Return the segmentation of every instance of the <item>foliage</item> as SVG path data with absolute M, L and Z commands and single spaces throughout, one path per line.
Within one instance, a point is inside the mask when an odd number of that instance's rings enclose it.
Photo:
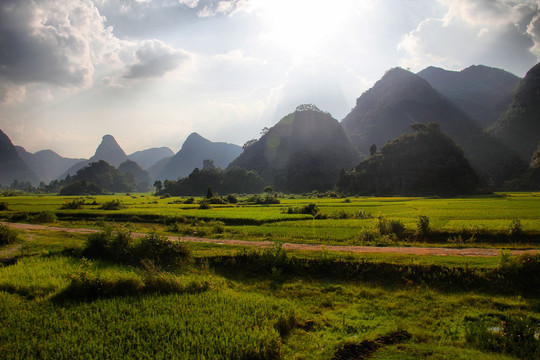
M 91 182 L 84 180 L 79 180 L 70 183 L 59 190 L 59 194 L 64 196 L 71 195 L 98 195 L 105 194 L 108 192 L 100 186 Z
M 82 209 L 85 204 L 85 199 L 83 198 L 77 198 L 70 201 L 68 201 L 61 206 L 60 209 L 66 209 L 73 210 Z
M 119 210 L 125 207 L 120 199 L 116 199 L 108 201 L 107 201 L 102 204 L 99 208 L 103 210 Z
M 497 316 L 495 317 L 469 318 L 466 324 L 466 341 L 476 348 L 492 352 L 510 354 L 522 359 L 536 359 L 540 358 L 540 319 L 531 317 L 511 316 Z
M 405 227 L 403 223 L 399 220 L 389 220 L 384 217 L 379 217 L 376 225 L 378 230 L 381 235 L 394 235 L 398 238 L 400 238 L 404 235 Z
M 17 241 L 18 236 L 18 232 L 14 229 L 10 228 L 9 226 L 0 224 L 0 246 L 5 245 L 11 244 Z
M 9 208 L 7 204 L 8 203 L 2 202 L 0 202 L 0 211 L 4 211 L 9 210 Z
M 114 262 L 136 265 L 140 265 L 143 260 L 150 261 L 158 267 L 168 269 L 175 269 L 190 257 L 189 249 L 180 243 L 171 241 L 166 236 L 153 232 L 144 237 L 136 242 L 131 239 L 130 232 L 125 229 L 117 229 L 107 228 L 100 232 L 89 235 L 83 253 L 85 257 L 101 259 Z
M 214 168 L 201 170 L 197 168 L 187 177 L 177 181 L 165 180 L 164 187 L 160 192 L 166 192 L 175 196 L 206 196 L 210 198 L 216 193 L 228 194 L 231 193 L 257 193 L 263 191 L 263 184 L 262 180 L 256 172 L 237 167 L 232 167 L 225 170 Z M 211 189 L 211 194 L 207 191 Z
M 523 235 L 523 228 L 520 220 L 518 219 L 514 219 L 510 225 L 509 230 L 509 235 L 514 238 L 519 237 Z
M 420 215 L 418 219 L 417 226 L 417 236 L 420 238 L 427 238 L 429 237 L 431 232 L 430 223 L 429 217 L 428 217 L 424 215 Z
M 415 134 L 403 135 L 382 147 L 380 151 L 361 163 L 354 169 L 348 172 L 342 171 L 336 185 L 339 191 L 367 195 L 373 194 L 380 195 L 434 195 L 451 196 L 475 193 L 478 182 L 478 177 L 461 150 L 447 135 L 441 132 L 437 123 L 419 126 Z
M 30 217 L 30 221 L 34 223 L 51 223 L 56 222 L 57 218 L 54 212 L 47 210 L 46 211 L 42 211 L 35 214 Z

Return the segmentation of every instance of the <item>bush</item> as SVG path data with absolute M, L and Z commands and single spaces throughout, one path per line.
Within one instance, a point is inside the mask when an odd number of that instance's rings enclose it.
M 518 237 L 523 236 L 524 233 L 523 230 L 521 222 L 519 219 L 514 219 L 510 225 L 509 230 L 509 235 L 512 237 Z
M 417 236 L 421 238 L 428 238 L 431 232 L 430 225 L 430 221 L 428 217 L 423 215 L 420 215 L 417 224 Z
M 82 209 L 83 205 L 85 205 L 85 200 L 81 198 L 77 198 L 63 204 L 60 208 L 61 209 L 74 210 L 78 209 Z
M 153 232 L 144 237 L 135 245 L 133 250 L 134 258 L 138 260 L 139 262 L 144 259 L 148 259 L 158 267 L 167 268 L 173 268 L 181 264 L 182 261 L 188 259 L 190 256 L 190 252 L 188 248 L 179 242 L 174 242 L 170 240 L 164 235 Z
M 238 201 L 237 197 L 233 194 L 229 194 L 228 196 L 227 194 L 227 201 L 231 204 L 236 204 Z
M 194 202 L 194 198 L 193 197 L 186 199 L 184 202 L 184 204 L 193 204 Z
M 0 202 L 0 211 L 10 210 L 9 209 L 7 203 L 4 202 Z
M 199 209 L 203 210 L 207 210 L 212 208 L 209 203 L 208 201 L 204 200 L 200 202 Z
M 17 240 L 18 236 L 18 232 L 15 230 L 5 225 L 0 225 L 0 246 L 14 243 Z
M 376 225 L 381 235 L 394 235 L 399 238 L 403 237 L 405 230 L 405 226 L 401 221 L 397 220 L 388 220 L 383 217 L 379 217 Z
M 29 220 L 34 223 L 51 223 L 56 221 L 57 219 L 56 215 L 51 211 L 43 211 L 38 213 L 31 216 Z
M 103 210 L 118 210 L 123 208 L 126 206 L 123 206 L 121 200 L 117 199 L 109 201 L 108 201 L 102 204 L 99 208 Z

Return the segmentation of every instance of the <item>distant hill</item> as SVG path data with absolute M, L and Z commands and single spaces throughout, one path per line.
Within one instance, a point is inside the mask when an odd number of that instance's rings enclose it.
M 141 192 L 147 192 L 152 185 L 150 176 L 148 172 L 143 169 L 135 162 L 131 160 L 127 160 L 118 166 L 118 170 L 125 175 L 133 176 L 134 181 L 136 185 L 136 191 Z
M 435 122 L 427 125 L 414 124 L 415 134 L 403 135 L 383 146 L 378 152 L 362 162 L 353 170 L 346 172 L 341 172 L 337 184 L 337 189 L 343 192 L 364 195 L 405 195 L 424 196 L 433 195 L 450 196 L 470 194 L 475 193 L 478 183 L 478 178 L 474 170 L 466 159 L 462 150 L 445 134 L 440 131 L 440 127 Z
M 21 182 L 30 182 L 36 187 L 39 183 L 39 178 L 31 169 L 29 165 L 23 160 L 7 135 L 0 129 L 0 184 L 8 186 L 15 180 L 19 180 Z
M 478 123 L 482 128 L 486 128 L 494 124 L 500 115 L 507 109 L 510 104 L 514 90 L 520 80 L 520 78 L 510 73 L 500 69 L 480 65 L 469 67 L 461 71 L 450 71 L 435 67 L 428 67 L 417 74 L 424 79 L 438 92 L 447 98 L 457 107 Z
M 183 144 L 181 149 L 169 160 L 157 174 L 153 179 L 163 180 L 167 179 L 172 180 L 187 177 L 195 168 L 200 167 L 204 160 L 211 159 L 217 167 L 224 168 L 235 158 L 242 152 L 242 147 L 234 144 L 219 142 L 213 142 L 206 139 L 194 132 L 187 137 Z
M 18 154 L 25 161 L 38 177 L 42 181 L 48 184 L 51 181 L 58 178 L 72 166 L 84 160 L 84 159 L 65 158 L 59 155 L 55 152 L 51 150 L 42 150 L 32 154 L 33 153 L 28 152 L 22 147 L 16 146 Z
M 129 160 L 135 161 L 142 168 L 148 170 L 152 166 L 162 160 L 162 159 L 174 156 L 174 152 L 167 147 L 161 147 L 159 148 L 152 148 L 139 151 L 133 153 L 127 156 Z
M 152 179 L 157 179 L 157 177 L 165 168 L 173 156 L 172 156 L 161 159 L 157 162 L 147 169 Z
M 115 167 L 118 167 L 120 164 L 128 159 L 127 156 L 123 150 L 118 144 L 113 136 L 109 135 L 105 135 L 102 137 L 102 141 L 96 150 L 95 154 L 88 160 L 81 161 L 72 166 L 64 173 L 59 178 L 63 178 L 68 175 L 74 175 L 77 171 L 81 169 L 88 164 L 102 160 Z
M 66 187 L 75 183 L 85 182 L 97 185 L 101 188 L 111 192 L 127 192 L 136 190 L 136 186 L 133 177 L 126 175 L 103 160 L 99 160 L 99 161 L 91 163 L 78 170 L 76 174 L 73 176 L 66 177 L 66 179 L 61 181 L 61 186 Z
M 245 149 L 243 153 L 231 163 L 230 167 L 236 166 L 255 171 L 269 184 L 273 185 L 276 190 L 288 192 L 299 193 L 315 190 L 324 191 L 334 188 L 340 169 L 348 169 L 357 164 L 360 159 L 359 153 L 353 146 L 337 120 L 328 113 L 321 111 L 313 105 L 301 105 L 292 113 L 283 118 L 256 142 Z
M 512 102 L 509 107 L 489 130 L 492 134 L 517 152 L 523 161 L 529 162 L 540 141 L 540 63 L 529 70 L 526 75 L 519 83 L 513 95 Z
M 442 130 L 450 136 L 464 151 L 467 158 L 484 179 L 499 183 L 514 176 L 525 168 L 526 164 L 515 154 L 509 148 L 487 134 L 468 116 L 431 87 L 428 82 L 419 76 L 400 68 L 395 68 L 390 70 L 370 89 L 365 92 L 358 99 L 355 107 L 342 122 L 343 127 L 354 145 L 365 154 L 373 143 L 378 147 L 403 134 L 410 133 L 410 126 L 415 123 L 427 124 L 434 121 L 440 124 Z

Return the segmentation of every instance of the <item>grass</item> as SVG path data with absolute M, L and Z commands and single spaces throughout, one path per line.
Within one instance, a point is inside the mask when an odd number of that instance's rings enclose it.
M 538 263 L 536 257 L 512 257 L 506 252 L 495 258 L 420 256 L 400 254 L 338 254 L 325 250 L 317 252 L 285 252 L 277 242 L 267 250 L 254 251 L 237 246 L 197 243 L 185 243 L 194 261 L 164 270 L 145 262 L 123 261 L 120 253 L 88 260 L 83 257 L 88 236 L 59 231 L 19 231 L 17 242 L 0 246 L 0 257 L 13 259 L 0 266 L 0 352 L 5 359 L 78 358 L 299 359 L 330 359 L 347 344 L 358 345 L 364 340 L 375 341 L 400 330 L 410 334 L 410 339 L 377 347 L 372 359 L 499 359 L 536 358 L 539 341 L 535 337 L 540 318 Z M 181 234 L 221 237 L 346 244 L 367 242 L 374 245 L 425 244 L 414 238 L 420 215 L 428 217 L 430 230 L 439 236 L 479 236 L 475 246 L 535 247 L 540 228 L 537 218 L 540 205 L 538 193 L 518 193 L 454 199 L 384 198 L 320 199 L 282 199 L 279 205 L 245 205 L 241 196 L 237 206 L 213 204 L 212 209 L 198 210 L 198 201 L 187 205 L 182 198 L 159 199 L 145 194 L 90 197 L 69 209 L 60 209 L 63 204 L 74 201 L 75 197 L 45 196 L 16 196 L 2 198 L 8 209 L 0 211 L 3 219 L 27 213 L 28 219 L 42 212 L 56 215 L 56 224 L 80 227 L 98 227 L 108 220 L 134 221 L 126 229 L 150 232 L 155 229 Z M 382 237 L 377 226 L 380 217 L 403 224 L 407 238 L 399 240 L 391 233 Z M 329 218 L 316 221 L 310 214 L 286 214 L 282 209 L 301 208 L 313 202 Z M 117 210 L 99 210 L 100 205 L 118 199 L 125 208 Z M 517 244 L 520 235 L 510 236 L 511 226 L 516 234 L 522 233 L 531 243 Z M 513 336 L 504 337 L 492 330 L 497 326 Z M 436 237 L 437 246 L 456 246 Z M 105 248 L 112 250 L 114 238 L 105 241 Z M 135 241 L 125 248 L 133 252 L 139 242 Z M 372 234 L 374 239 L 367 241 L 364 234 Z M 360 211 L 367 216 L 353 218 Z

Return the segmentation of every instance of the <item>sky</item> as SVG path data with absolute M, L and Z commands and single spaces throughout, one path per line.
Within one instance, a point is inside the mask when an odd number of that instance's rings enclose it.
M 32 152 L 50 148 L 65 157 L 92 157 L 104 134 L 112 134 L 127 154 L 148 148 L 166 146 L 177 152 L 189 133 L 196 132 L 210 140 L 241 144 L 259 136 L 262 128 L 271 127 L 301 104 L 312 103 L 341 121 L 355 105 L 356 99 L 390 69 L 398 66 L 417 72 L 430 65 L 456 71 L 480 64 L 504 69 L 521 77 L 540 60 L 540 0 L 187 0 L 1 0 L 0 5 L 0 127 L 14 142 Z

